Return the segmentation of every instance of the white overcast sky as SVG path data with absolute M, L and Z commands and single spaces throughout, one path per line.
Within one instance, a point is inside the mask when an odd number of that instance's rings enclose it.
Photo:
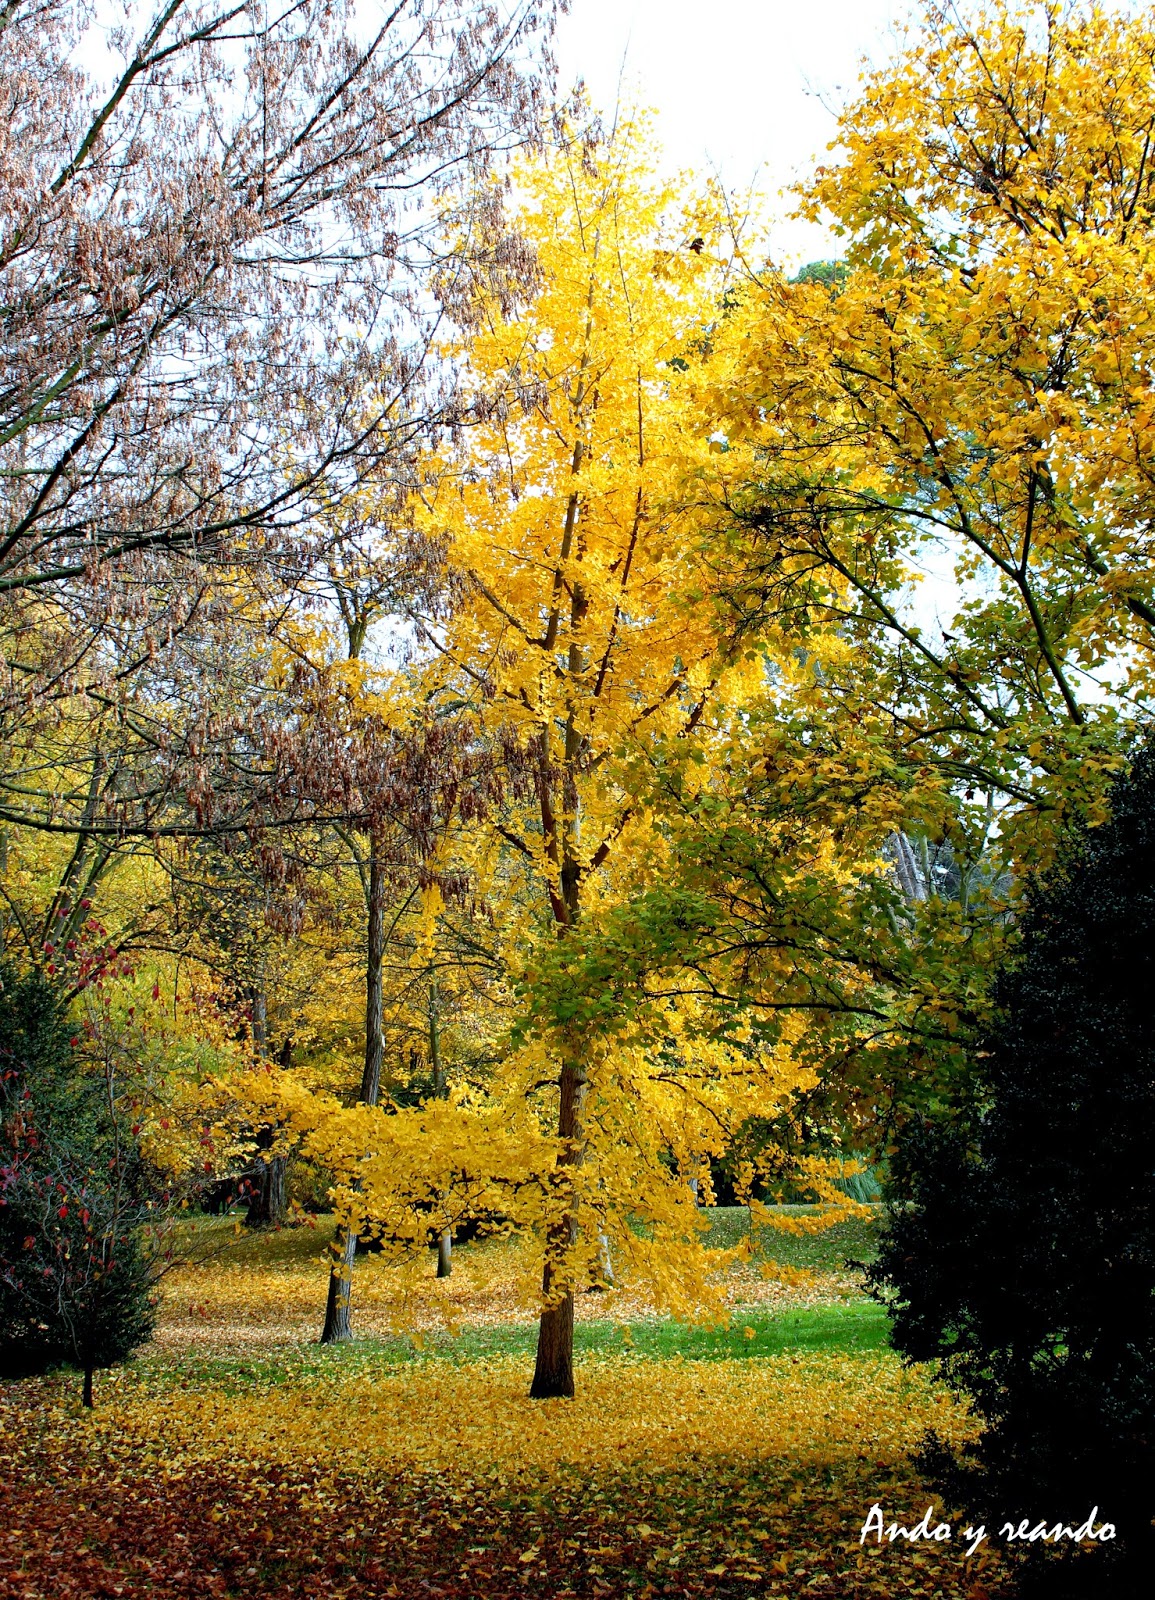
M 558 40 L 559 88 L 564 90 L 583 77 L 596 108 L 612 112 L 621 82 L 623 101 L 653 107 L 658 113 L 658 130 L 671 165 L 716 169 L 730 189 L 744 189 L 752 182 L 770 199 L 821 157 L 835 130 L 835 108 L 855 89 L 864 55 L 882 63 L 894 51 L 896 25 L 909 14 L 910 0 L 694 0 L 572 0 L 570 15 L 561 21 Z M 839 253 L 837 243 L 817 229 L 781 220 L 771 236 L 786 265 Z M 790 202 L 776 201 L 773 208 L 783 219 Z

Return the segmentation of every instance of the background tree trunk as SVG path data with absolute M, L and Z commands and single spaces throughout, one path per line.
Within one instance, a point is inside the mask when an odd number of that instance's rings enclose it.
M 349 1230 L 340 1230 L 334 1242 L 335 1259 L 330 1273 L 324 1326 L 320 1342 L 324 1344 L 350 1341 L 352 1337 L 351 1316 L 351 1290 L 353 1266 L 356 1252 L 357 1235 Z
M 4 888 L 0 896 L 0 958 L 4 955 L 7 949 L 9 916 L 6 885 L 8 872 L 8 829 L 0 827 L 0 887 Z
M 447 1093 L 447 1081 L 441 1057 L 438 998 L 436 981 L 430 984 L 429 1001 L 429 1043 L 434 1092 L 437 1097 L 442 1099 Z M 450 1277 L 452 1272 L 452 1229 L 446 1228 L 439 1234 L 438 1243 L 437 1278 L 442 1279 Z
M 530 1392 L 531 1398 L 573 1397 L 574 1392 L 573 1347 L 574 1299 L 572 1284 L 557 1298 L 553 1292 L 555 1275 L 554 1262 L 577 1241 L 578 1223 L 575 1194 L 571 1182 L 565 1209 L 547 1241 L 547 1258 L 543 1274 L 543 1298 L 547 1302 L 541 1316 L 534 1376 Z M 571 1170 L 581 1162 L 582 1114 L 587 1084 L 586 1072 L 575 1059 L 563 1061 L 559 1082 L 560 1095 L 558 1133 L 565 1144 L 558 1165 Z
M 279 1226 L 284 1222 L 287 1211 L 287 1159 L 282 1155 L 273 1155 L 259 1160 L 253 1176 L 254 1190 L 249 1201 L 244 1223 L 248 1227 Z M 252 996 L 252 1035 L 254 1052 L 258 1060 L 264 1059 L 268 1051 L 267 997 L 263 980 L 254 988 Z M 272 1143 L 272 1131 L 262 1130 L 258 1135 L 258 1147 L 268 1148 Z M 282 1066 L 289 1065 L 285 1053 L 291 1049 L 291 1042 L 287 1040 L 279 1061 Z
M 605 1232 L 599 1229 L 598 1236 L 598 1256 L 600 1279 L 591 1285 L 591 1289 L 598 1292 L 615 1287 L 610 1241 Z
M 261 1160 L 253 1178 L 254 1188 L 244 1220 L 247 1227 L 268 1226 L 280 1226 L 284 1221 L 287 1210 L 287 1158 L 282 1155 L 273 1155 Z M 265 1129 L 258 1137 L 258 1143 L 271 1144 L 272 1135 Z
M 371 839 L 366 888 L 368 905 L 365 1060 L 359 1098 L 361 1103 L 371 1106 L 377 1104 L 383 1065 L 383 968 L 385 937 L 384 897 L 385 873 L 383 842 L 377 834 Z M 321 1337 L 322 1344 L 351 1340 L 351 1298 L 353 1265 L 356 1252 L 357 1234 L 350 1229 L 339 1229 L 334 1242 L 334 1258 L 329 1281 L 325 1321 Z

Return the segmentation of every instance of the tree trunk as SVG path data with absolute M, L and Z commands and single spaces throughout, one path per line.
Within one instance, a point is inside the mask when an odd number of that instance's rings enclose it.
M 245 1218 L 246 1227 L 280 1226 L 284 1222 L 287 1211 L 286 1184 L 287 1158 L 281 1155 L 273 1155 L 263 1159 L 259 1159 L 254 1177 L 255 1189 L 250 1198 Z M 263 977 L 252 990 L 251 1027 L 254 1053 L 259 1062 L 268 1056 L 267 998 Z M 272 1131 L 265 1129 L 258 1134 L 258 1148 L 272 1145 Z
M 267 1053 L 267 998 L 262 979 L 252 991 L 251 1010 L 251 1033 L 255 1057 L 259 1060 L 263 1059 Z
M 88 1408 L 93 1408 L 94 1404 L 93 1382 L 94 1370 L 90 1364 L 84 1367 L 82 1399 L 83 1405 Z
M 535 1370 L 530 1392 L 531 1398 L 572 1397 L 574 1393 L 573 1354 L 574 1297 L 571 1283 L 559 1297 L 554 1291 L 555 1263 L 578 1240 L 576 1197 L 571 1182 L 563 1213 L 547 1237 L 547 1258 L 543 1273 L 543 1299 L 546 1303 L 541 1315 Z M 587 1083 L 585 1071 L 576 1060 L 567 1059 L 562 1065 L 559 1082 L 560 1095 L 558 1133 L 564 1145 L 558 1166 L 572 1169 L 581 1162 L 582 1113 Z
M 610 1241 L 604 1231 L 598 1230 L 598 1269 L 600 1276 L 590 1285 L 592 1292 L 599 1292 L 615 1287 Z
M 381 841 L 375 836 L 371 841 L 366 890 L 368 904 L 365 1057 L 359 1102 L 371 1106 L 377 1104 L 383 1065 L 383 967 L 385 936 L 384 898 L 385 870 Z M 351 1289 L 357 1239 L 356 1232 L 340 1228 L 334 1242 L 334 1258 L 329 1281 L 325 1320 L 321 1338 L 323 1344 L 348 1341 L 352 1338 L 351 1319 Z
M 321 1344 L 348 1342 L 352 1339 L 351 1308 L 352 1273 L 356 1250 L 357 1235 L 349 1230 L 340 1230 L 334 1246 L 341 1253 L 332 1268 L 329 1281 L 324 1328 L 321 1337 Z
M 442 1062 L 440 1043 L 439 1008 L 436 981 L 430 984 L 428 1012 L 429 1022 L 429 1046 L 434 1093 L 439 1099 L 447 1095 L 447 1081 Z M 438 1258 L 436 1275 L 439 1279 L 450 1278 L 452 1271 L 452 1229 L 443 1229 L 438 1238 Z
M 557 1175 L 563 1187 L 563 1212 L 548 1230 L 543 1275 L 543 1302 L 531 1399 L 574 1396 L 573 1357 L 574 1300 L 571 1264 L 562 1262 L 578 1238 L 577 1198 L 571 1175 L 582 1159 L 582 1113 L 588 1080 L 577 1049 L 564 1048 L 560 1071 L 558 1134 L 562 1144 Z M 581 919 L 583 884 L 590 865 L 581 847 L 578 775 L 584 742 L 572 705 L 566 718 L 562 788 L 564 806 L 554 805 L 553 781 L 548 774 L 548 740 L 542 739 L 542 780 L 540 790 L 543 841 L 559 872 L 558 889 L 548 890 L 559 936 L 577 927 Z M 579 575 L 570 588 L 570 640 L 567 662 L 569 682 L 579 682 L 587 666 L 581 635 L 590 603 L 585 586 Z M 552 655 L 557 638 L 564 569 L 570 557 L 581 497 L 576 485 L 569 498 L 554 588 L 555 603 L 546 628 L 545 648 Z M 584 404 L 595 279 L 591 276 L 587 312 L 587 342 L 578 379 L 577 410 Z M 580 433 L 574 447 L 572 474 L 575 480 L 581 469 L 584 444 Z M 569 1279 L 559 1296 L 554 1286 L 560 1267 Z
M 434 1093 L 437 1098 L 444 1098 L 448 1089 L 441 1056 L 438 998 L 435 982 L 430 987 L 428 1006 L 430 1063 L 432 1073 Z
M 574 1297 L 571 1287 L 557 1303 L 543 1310 L 540 1321 L 535 1370 L 530 1392 L 530 1398 L 574 1397 L 573 1351 Z M 547 1296 L 550 1292 L 551 1268 L 547 1262 L 543 1278 L 543 1291 Z
M 280 1155 L 274 1155 L 260 1162 L 255 1178 L 256 1188 L 249 1202 L 244 1224 L 248 1227 L 265 1226 L 280 1226 L 284 1221 L 287 1211 L 286 1185 L 287 1157 Z M 271 1135 L 266 1133 L 261 1136 L 271 1143 Z

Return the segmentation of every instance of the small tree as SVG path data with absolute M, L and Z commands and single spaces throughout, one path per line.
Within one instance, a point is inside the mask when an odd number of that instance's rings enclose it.
M 981 1083 L 974 1110 L 914 1130 L 903 1142 L 897 1169 L 900 1190 L 872 1276 L 876 1294 L 890 1303 L 895 1344 L 909 1360 L 941 1360 L 946 1376 L 968 1395 L 985 1428 L 976 1444 L 954 1457 L 938 1443 L 932 1452 L 944 1485 L 992 1529 L 1023 1519 L 1077 1529 L 1096 1505 L 1118 1536 L 1089 1567 L 1068 1537 L 1032 1543 L 1028 1570 L 1052 1593 L 1104 1592 L 1103 1558 L 1115 1564 L 1111 1595 L 1145 1592 L 1155 1543 L 1155 1157 L 1155 749 L 1148 749 L 1116 785 L 1110 822 L 1071 834 L 1051 875 L 1029 895 L 1018 959 L 999 979 L 998 1020 L 977 1063 Z M 1038 1560 L 1058 1547 L 1062 1559 Z
M 149 1337 L 153 1324 L 152 1269 L 142 1230 L 152 1212 L 145 1194 L 138 1151 L 121 1124 L 111 1084 L 76 1058 L 67 1019 L 53 988 L 37 973 L 20 976 L 8 965 L 0 967 L 0 1169 L 0 1376 L 20 1376 L 66 1362 L 84 1371 L 84 1404 L 93 1404 L 93 1373 L 128 1355 Z

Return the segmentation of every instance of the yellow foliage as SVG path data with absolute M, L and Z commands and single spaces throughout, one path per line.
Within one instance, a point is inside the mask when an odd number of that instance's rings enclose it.
M 1106 773 L 1120 764 L 1114 719 L 1128 720 L 1155 690 L 1155 550 L 1151 538 L 1155 243 L 1144 196 L 1155 111 L 1155 32 L 1148 12 L 994 1 L 962 8 L 931 7 L 910 29 L 898 58 L 871 71 L 841 119 L 830 159 L 800 191 L 802 214 L 831 224 L 847 243 L 834 280 L 787 282 L 770 268 L 749 274 L 714 340 L 700 399 L 730 447 L 698 467 L 698 496 L 761 514 L 752 557 L 767 631 L 785 623 L 831 671 L 825 706 L 848 742 L 866 741 L 880 704 L 893 714 L 872 732 L 894 759 L 905 750 L 921 786 L 931 768 L 943 788 L 989 794 L 1019 868 L 1048 860 L 1054 829 L 1037 824 L 1073 805 L 1103 817 Z M 911 599 L 929 572 L 937 577 L 936 621 Z
M 794 1060 L 791 1023 L 766 1047 L 741 1025 L 722 1038 L 710 1005 L 679 977 L 676 953 L 630 947 L 621 966 L 599 967 L 598 942 L 615 916 L 672 874 L 670 835 L 644 796 L 656 763 L 725 760 L 713 716 L 725 723 L 764 686 L 765 661 L 720 630 L 704 510 L 683 495 L 688 460 L 710 460 L 709 429 L 696 421 L 691 378 L 713 339 L 729 270 L 723 211 L 711 191 L 659 181 L 645 118 L 623 118 L 611 138 L 592 144 L 573 136 L 519 163 L 512 219 L 537 267 L 534 295 L 516 304 L 489 280 L 475 284 L 461 337 L 447 348 L 475 412 L 458 450 L 431 461 L 422 527 L 445 543 L 461 589 L 452 616 L 436 629 L 437 659 L 427 675 L 430 691 L 467 699 L 482 735 L 506 754 L 513 773 L 502 805 L 475 826 L 467 862 L 499 906 L 502 956 L 532 1019 L 506 1053 L 493 1091 L 511 1128 L 535 1129 L 537 1157 L 516 1214 L 546 1245 L 553 1295 L 605 1274 L 646 1281 L 662 1306 L 679 1313 L 721 1314 L 692 1190 L 746 1119 L 782 1112 L 814 1073 Z M 647 998 L 648 970 L 667 968 L 667 999 Z M 618 1005 L 610 993 L 615 980 L 632 990 L 629 1005 Z M 838 866 L 824 845 L 816 867 L 834 876 Z

